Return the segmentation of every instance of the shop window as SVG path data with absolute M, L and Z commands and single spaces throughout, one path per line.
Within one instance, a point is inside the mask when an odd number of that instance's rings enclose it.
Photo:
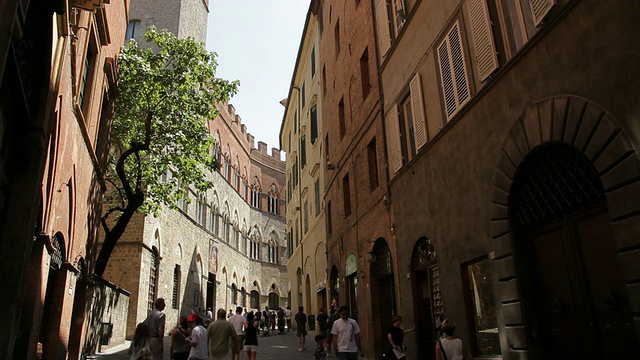
M 501 355 L 496 309 L 494 305 L 494 299 L 491 263 L 486 256 L 470 263 L 462 265 L 462 270 L 463 282 L 470 340 L 470 349 L 473 357 L 482 356 L 490 356 Z

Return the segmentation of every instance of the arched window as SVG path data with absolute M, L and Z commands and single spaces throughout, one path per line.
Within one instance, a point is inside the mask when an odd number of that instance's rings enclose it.
M 272 184 L 268 195 L 269 199 L 268 207 L 268 211 L 275 214 L 278 214 L 278 190 L 276 185 Z
M 234 284 L 232 284 L 231 293 L 231 303 L 233 304 L 237 304 L 237 300 L 238 290 L 236 285 Z
M 268 244 L 268 261 L 271 263 L 277 264 L 278 262 L 279 252 L 279 248 L 276 242 L 272 240 L 270 240 Z
M 234 178 L 233 185 L 236 190 L 236 191 L 240 191 L 240 174 L 239 161 L 237 157 L 236 157 L 235 161 L 234 174 Z
M 250 307 L 253 309 L 259 309 L 260 305 L 260 295 L 258 291 L 254 290 L 252 290 L 250 296 Z
M 249 257 L 253 259 L 259 259 L 260 257 L 259 251 L 260 247 L 260 240 L 256 233 L 252 235 L 250 240 Z

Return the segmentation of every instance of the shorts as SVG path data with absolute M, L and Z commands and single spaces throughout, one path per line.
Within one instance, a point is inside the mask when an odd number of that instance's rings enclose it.
M 251 352 L 256 352 L 257 354 L 258 349 L 258 345 L 244 345 L 244 351 Z
M 307 331 L 303 328 L 298 328 L 297 332 L 297 336 L 299 337 L 308 335 L 307 334 Z

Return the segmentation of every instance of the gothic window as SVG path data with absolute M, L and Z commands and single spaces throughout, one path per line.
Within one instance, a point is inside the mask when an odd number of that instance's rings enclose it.
M 254 290 L 252 290 L 250 296 L 250 307 L 254 309 L 258 309 L 260 306 L 259 299 L 260 301 L 260 296 L 258 291 Z
M 251 204 L 253 207 L 260 208 L 260 185 L 259 181 L 257 177 L 255 177 L 253 181 L 251 192 Z
M 255 234 L 251 236 L 250 240 L 249 257 L 253 259 L 259 259 L 260 257 L 259 251 L 260 247 L 260 239 L 257 234 Z
M 268 207 L 268 211 L 275 214 L 278 214 L 278 190 L 276 185 L 272 184 L 268 195 L 269 201 Z

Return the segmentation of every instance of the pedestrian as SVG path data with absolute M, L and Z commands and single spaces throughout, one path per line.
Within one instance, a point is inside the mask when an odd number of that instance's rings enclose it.
M 347 306 L 342 305 L 339 309 L 340 318 L 333 323 L 331 332 L 333 336 L 333 346 L 340 360 L 356 360 L 357 358 L 358 351 L 360 351 L 363 357 L 362 348 L 359 333 L 361 332 L 357 321 L 349 317 L 350 308 Z
M 282 307 L 281 306 L 278 310 L 277 315 L 277 320 L 278 334 L 283 335 L 285 334 L 285 316 L 284 311 Z
M 150 334 L 150 338 L 149 347 L 153 355 L 154 360 L 163 360 L 163 355 L 164 351 L 163 342 L 166 321 L 166 317 L 163 311 L 166 305 L 164 298 L 158 298 L 155 302 L 154 306 L 155 306 L 154 310 L 150 313 L 148 315 L 144 322 L 148 327 Z
M 150 334 L 148 326 L 144 323 L 139 323 L 136 328 L 135 332 L 134 337 L 130 345 L 128 352 L 130 360 L 153 360 L 153 355 L 149 347 L 150 338 Z
M 402 316 L 397 315 L 393 317 L 392 323 L 389 328 L 387 335 L 388 340 L 390 345 L 390 349 L 386 353 L 389 358 L 397 360 L 402 359 L 406 359 L 406 348 L 404 344 L 404 335 L 415 330 L 415 327 L 407 330 L 402 329 Z
M 238 353 L 239 349 L 239 345 L 234 327 L 226 319 L 226 310 L 222 309 L 218 309 L 216 316 L 216 321 L 212 322 L 207 329 L 208 337 L 209 360 L 230 360 L 232 356 Z
M 331 355 L 332 345 L 333 335 L 331 332 L 333 324 L 339 317 L 339 316 L 336 311 L 337 310 L 332 307 L 331 306 L 330 315 L 327 324 L 327 338 L 326 345 L 328 357 L 334 357 Z M 334 350 L 334 356 L 337 357 L 337 354 Z
M 320 335 L 323 335 L 326 339 L 327 335 L 327 332 L 328 316 L 325 312 L 323 307 L 320 307 L 319 310 L 318 314 L 316 318 L 316 321 L 318 325 Z
M 244 330 L 247 326 L 246 319 L 242 315 L 242 307 L 238 306 L 236 309 L 236 313 L 229 318 L 229 321 L 234 328 L 239 346 L 241 347 L 244 341 Z M 239 360 L 239 352 L 234 356 L 234 360 Z
M 207 333 L 206 329 L 202 325 L 202 318 L 197 313 L 189 315 L 187 319 L 189 327 L 191 330 L 190 336 L 185 339 L 190 346 L 189 360 L 207 360 Z
M 171 359 L 178 360 L 187 360 L 189 355 L 190 349 L 190 345 L 186 343 L 186 339 L 189 335 L 189 329 L 187 319 L 186 317 L 182 316 L 178 324 L 171 334 L 171 338 L 170 349 Z
M 325 336 L 319 334 L 315 336 L 316 346 L 314 350 L 314 360 L 325 360 L 326 358 L 325 341 Z
M 244 351 L 246 351 L 249 360 L 255 360 L 257 355 L 258 347 L 258 337 L 257 335 L 259 327 L 259 323 L 255 319 L 253 312 L 250 312 L 247 317 L 247 325 L 245 334 Z
M 287 306 L 285 310 L 285 317 L 287 329 L 288 333 L 291 329 L 291 311 L 290 306 Z
M 442 323 L 442 329 L 444 332 L 445 336 L 439 340 L 436 344 L 435 350 L 436 360 L 468 360 L 465 347 L 461 339 L 454 336 L 454 332 L 456 328 L 456 323 L 449 319 L 445 319 Z
M 299 350 L 297 351 L 302 351 L 306 349 L 305 346 L 305 338 L 307 334 L 306 328 L 307 322 L 307 317 L 303 310 L 304 310 L 304 307 L 300 305 L 298 313 L 295 315 L 295 319 L 297 327 L 297 334 L 298 338 Z

